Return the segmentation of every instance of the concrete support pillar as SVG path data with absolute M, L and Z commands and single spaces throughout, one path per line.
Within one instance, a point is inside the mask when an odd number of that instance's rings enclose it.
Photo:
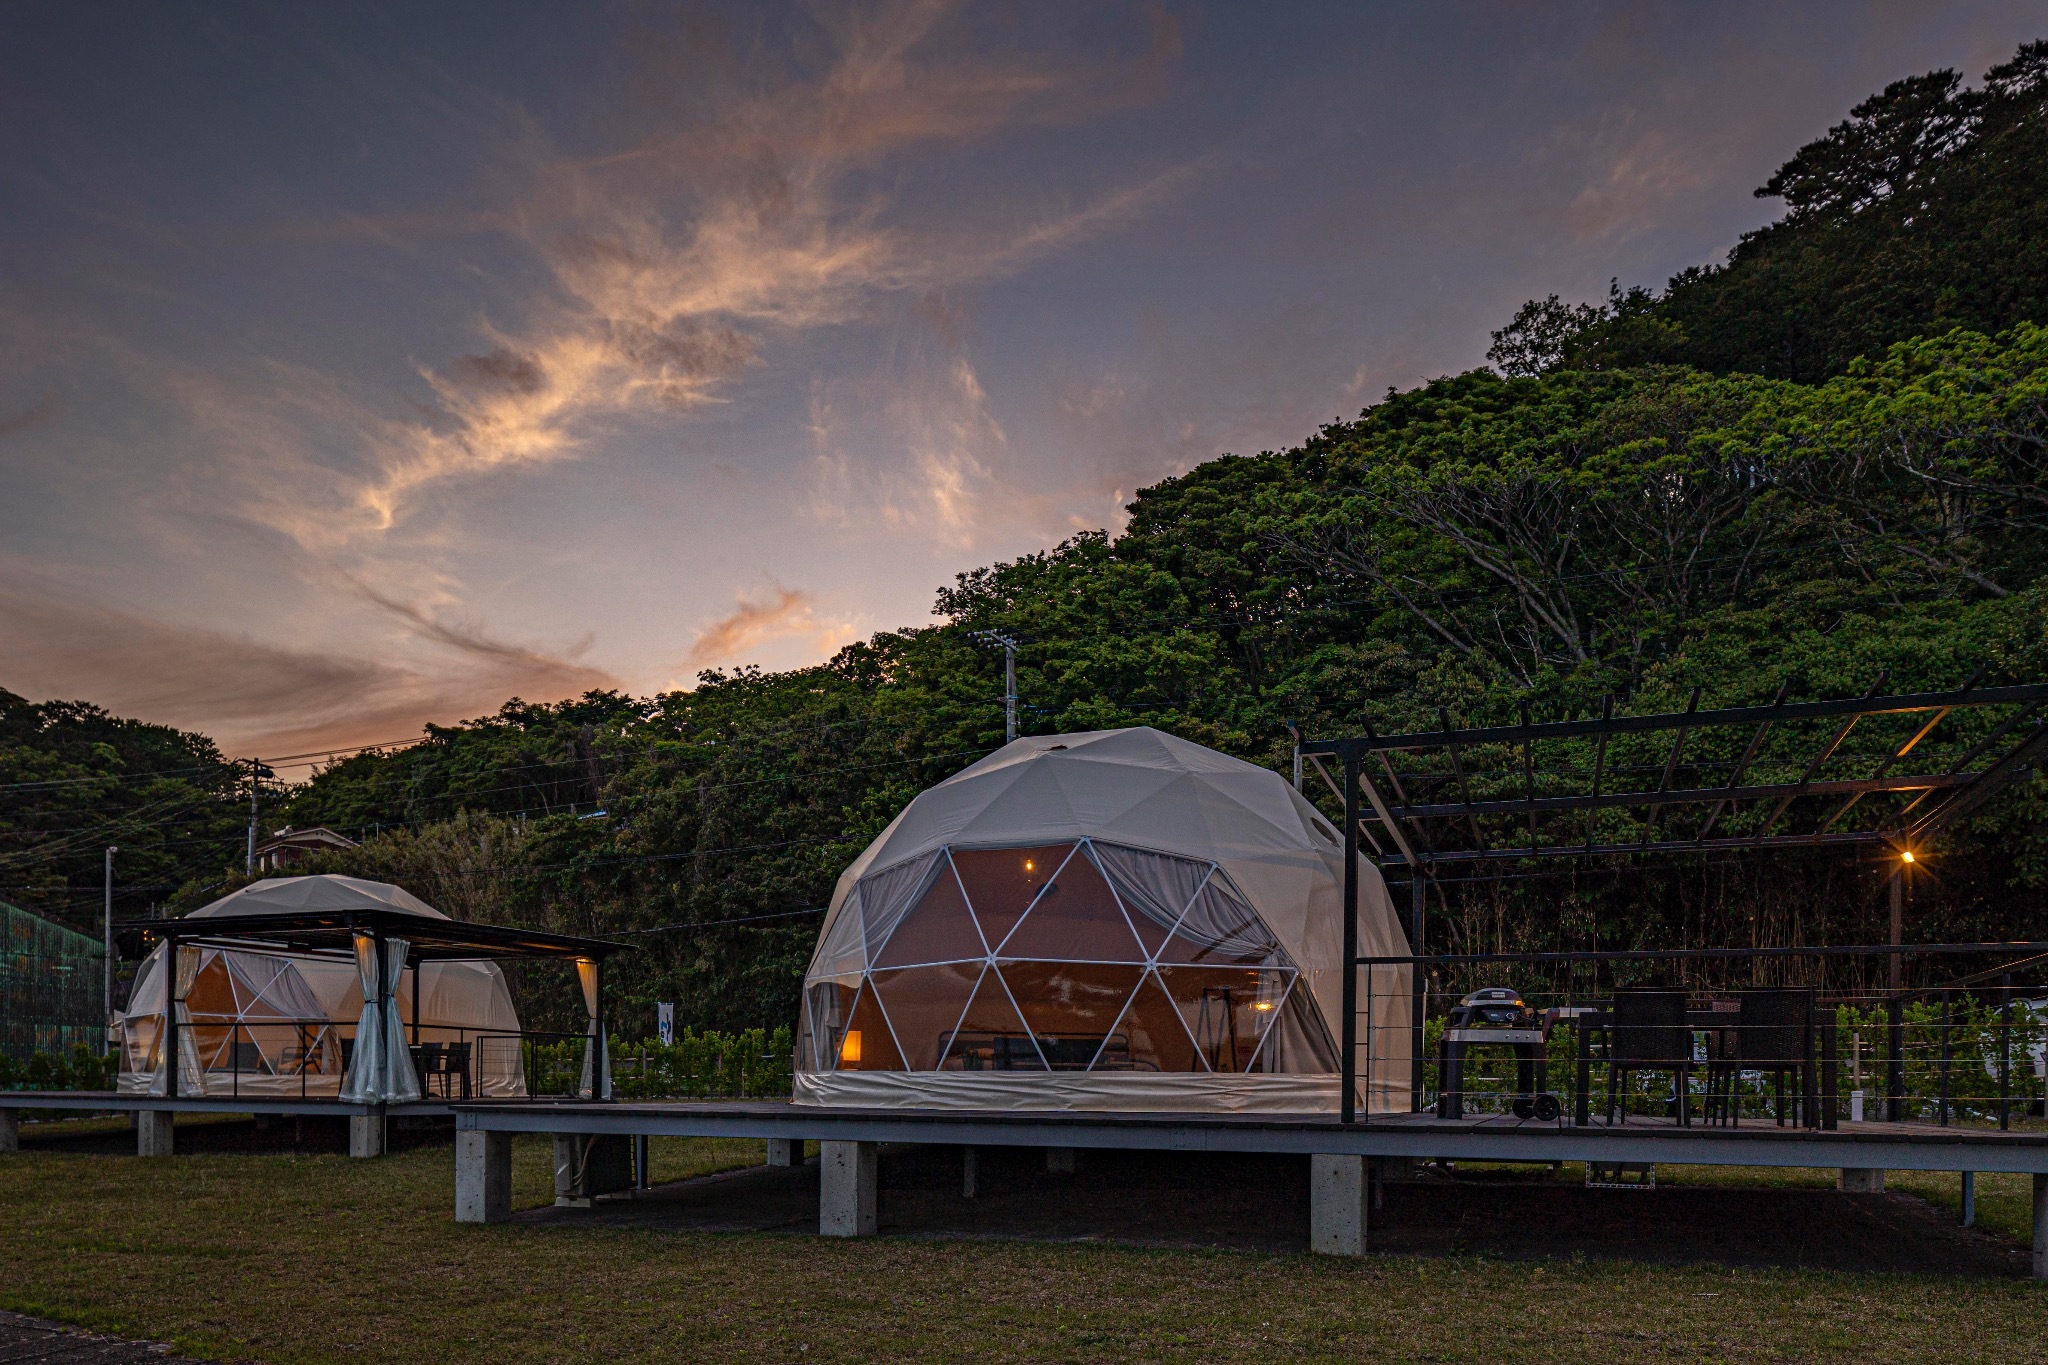
M 382 1114 L 354 1115 L 349 1118 L 349 1156 L 353 1158 L 371 1158 L 385 1155 L 385 1120 Z
M 493 1223 L 507 1221 L 511 1215 L 512 1172 L 511 1165 L 511 1137 L 509 1133 L 467 1130 L 456 1132 L 455 1161 L 455 1220 L 460 1223 Z
M 173 1112 L 165 1110 L 136 1111 L 137 1155 L 144 1157 L 167 1157 L 172 1155 L 174 1150 Z
M 820 1142 L 821 1175 L 820 1182 L 820 1235 L 834 1237 L 853 1237 L 873 1235 L 877 1227 L 877 1144 L 869 1142 L 827 1141 Z
M 1976 1221 L 1975 1200 L 1975 1172 L 1966 1171 L 1960 1173 L 1960 1223 L 1964 1228 L 1973 1227 Z
M 652 1188 L 650 1139 L 647 1134 L 634 1135 L 632 1146 L 635 1188 L 639 1190 L 647 1190 Z
M 766 1139 L 766 1164 L 771 1167 L 792 1167 L 802 1164 L 801 1157 L 802 1144 L 800 1140 L 780 1138 Z
M 19 1148 L 19 1130 L 18 1111 L 10 1108 L 0 1108 L 0 1153 L 18 1152 Z
M 1048 1147 L 1046 1151 L 1046 1163 L 1048 1174 L 1074 1174 L 1077 1162 L 1075 1149 L 1070 1147 Z
M 2048 1174 L 2036 1174 L 2033 1179 L 2032 1256 L 2032 1277 L 2038 1280 L 2048 1280 Z
M 1367 1249 L 1369 1180 L 1366 1157 L 1353 1155 L 1315 1154 L 1311 1156 L 1310 1250 L 1323 1255 L 1363 1256 Z
M 978 1196 L 978 1148 L 971 1145 L 963 1147 L 962 1188 L 962 1198 L 973 1199 Z
M 1861 1193 L 1883 1193 L 1885 1186 L 1885 1171 L 1880 1168 L 1840 1168 L 1839 1189 L 1844 1192 Z

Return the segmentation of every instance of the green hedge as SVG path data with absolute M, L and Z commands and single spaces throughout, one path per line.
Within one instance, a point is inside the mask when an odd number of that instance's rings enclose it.
M 610 1041 L 614 1096 L 619 1099 L 788 1098 L 792 1090 L 792 1033 L 788 1027 L 768 1031 L 757 1028 L 734 1033 L 682 1031 L 673 1043 L 664 1045 L 657 1040 L 632 1041 L 615 1035 Z M 525 1049 L 527 1087 L 531 1095 L 574 1095 L 581 1084 L 584 1044 L 574 1039 L 549 1044 L 527 1043 Z
M 0 1054 L 0 1090 L 60 1091 L 113 1089 L 118 1066 L 118 1053 L 96 1054 L 83 1044 L 75 1044 L 68 1054 L 37 1051 L 25 1062 L 18 1062 Z

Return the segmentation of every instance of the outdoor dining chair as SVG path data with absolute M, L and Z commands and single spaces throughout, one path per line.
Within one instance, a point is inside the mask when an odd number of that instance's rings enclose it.
M 1687 995 L 1678 990 L 1618 990 L 1615 994 L 1611 1020 L 1608 1027 L 1608 1071 L 1607 1122 L 1626 1121 L 1628 1085 L 1632 1074 L 1640 1072 L 1670 1072 L 1673 1077 L 1675 1109 L 1679 1126 L 1690 1126 L 1689 1081 L 1694 1067 L 1691 1031 L 1687 1023 Z
M 1737 1071 L 1768 1073 L 1773 1083 L 1776 1124 L 1783 1126 L 1787 1119 L 1786 1077 L 1795 1079 L 1792 1095 L 1800 1120 L 1806 1120 L 1805 1099 L 1811 1086 L 1809 1072 L 1812 1066 L 1814 997 L 1812 988 L 1778 988 L 1741 991 L 1737 1030 Z M 1731 1075 L 1726 1113 L 1739 1127 L 1739 1102 Z

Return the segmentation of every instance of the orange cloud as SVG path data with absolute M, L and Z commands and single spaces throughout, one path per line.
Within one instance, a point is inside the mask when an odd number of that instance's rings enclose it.
M 293 649 L 262 643 L 244 635 L 159 620 L 16 574 L 0 582 L 0 655 L 7 663 L 0 685 L 35 699 L 85 697 L 115 713 L 208 733 L 230 753 L 293 752 L 412 737 L 427 723 L 450 723 L 494 711 L 511 695 L 551 701 L 619 684 L 610 674 L 559 655 L 492 640 L 480 633 L 438 626 L 419 613 L 412 634 L 443 648 L 423 658 L 402 658 L 393 649 L 325 650 Z M 402 618 L 409 610 L 391 603 Z
M 771 600 L 756 602 L 741 596 L 735 611 L 699 629 L 683 661 L 684 670 L 696 670 L 737 661 L 742 654 L 769 640 L 794 636 L 808 637 L 817 653 L 830 653 L 858 636 L 852 623 L 819 618 L 814 597 L 806 591 L 775 586 Z

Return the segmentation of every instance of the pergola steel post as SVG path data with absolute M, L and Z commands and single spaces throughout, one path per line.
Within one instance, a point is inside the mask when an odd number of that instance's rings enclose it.
M 1413 969 L 1411 1019 L 1411 1110 L 1420 1113 L 1424 1107 L 1425 1072 L 1424 1065 L 1426 989 L 1426 974 L 1419 966 Z M 1419 957 L 1426 953 L 1424 922 L 1427 889 L 1419 865 L 1411 870 L 1410 940 L 1412 953 Z
M 176 987 L 178 944 L 176 934 L 167 934 L 164 940 L 165 968 L 163 996 L 164 1000 L 164 1024 L 163 1033 L 166 1074 L 166 1098 L 176 1098 L 179 1090 L 179 1035 L 177 1017 Z
M 1356 1087 L 1358 915 L 1359 899 L 1358 852 L 1360 759 L 1355 751 L 1344 754 L 1343 890 L 1344 904 L 1342 933 L 1341 1034 L 1341 1074 L 1340 1122 L 1348 1125 L 1356 1121 Z
M 115 1044 L 113 1024 L 112 995 L 114 976 L 114 950 L 112 913 L 113 897 L 113 857 L 120 850 L 112 845 L 104 849 L 104 928 L 103 951 L 103 1018 L 106 1025 L 104 1051 L 112 1051 Z
M 1901 954 L 1895 952 L 1889 955 L 1889 984 L 1891 996 L 1888 1002 L 1887 1042 L 1888 1064 L 1886 1117 L 1891 1122 L 1904 1121 L 1903 1004 L 1899 994 L 1903 987 L 1903 963 Z M 1894 868 L 1890 880 L 1890 926 L 1889 943 L 1896 948 L 1902 943 L 1904 874 L 1902 864 Z

